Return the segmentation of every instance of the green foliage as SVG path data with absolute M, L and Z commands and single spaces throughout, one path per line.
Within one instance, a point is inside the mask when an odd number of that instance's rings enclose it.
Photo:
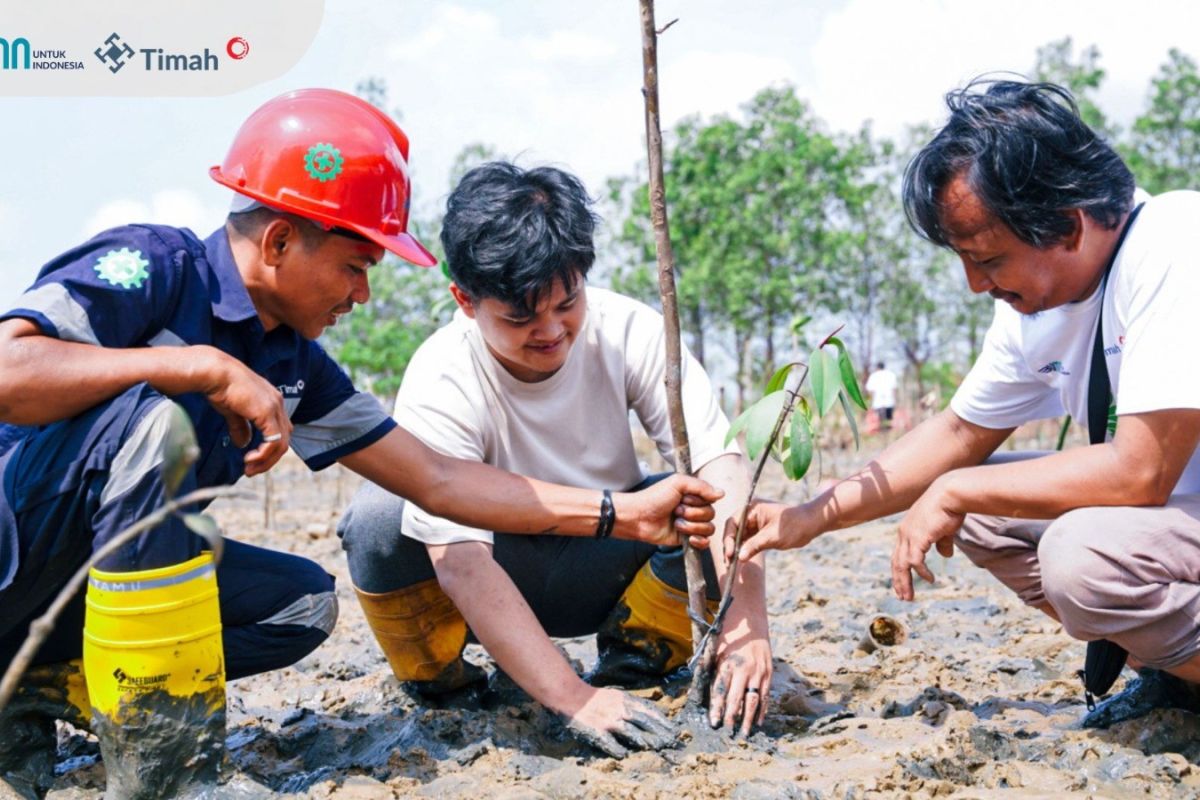
M 837 361 L 842 384 L 849 399 L 862 409 L 866 410 L 867 406 L 860 389 L 851 359 L 844 343 L 838 337 L 832 336 L 827 341 L 836 347 L 838 352 Z
M 1179 189 L 1200 189 L 1200 78 L 1195 60 L 1176 49 L 1171 49 L 1166 62 L 1152 81 L 1148 109 L 1135 121 L 1128 143 L 1121 150 L 1134 173 L 1140 186 L 1153 194 Z
M 782 464 L 785 473 L 792 481 L 802 478 L 810 467 L 814 453 L 814 417 L 824 417 L 839 403 L 849 423 L 857 446 L 860 440 L 852 404 L 865 408 L 852 363 L 843 343 L 831 335 L 823 345 L 812 351 L 799 385 L 793 390 L 786 389 L 786 382 L 793 368 L 806 365 L 795 363 L 787 364 L 774 372 L 767 385 L 767 393 L 734 420 L 726 437 L 726 445 L 740 433 L 745 432 L 747 455 L 755 462 L 767 452 Z M 806 377 L 809 383 L 811 401 L 803 392 Z
M 792 87 L 763 89 L 745 106 L 740 119 L 722 115 L 706 122 L 692 116 L 671 131 L 664 157 L 667 174 L 666 198 L 678 273 L 677 282 L 682 327 L 690 334 L 693 351 L 703 364 L 712 339 L 732 337 L 740 389 L 777 360 L 778 350 L 798 335 L 796 308 L 835 307 L 840 244 L 835 220 L 855 184 L 852 174 L 860 159 L 827 131 Z M 657 299 L 653 236 L 650 228 L 648 190 L 644 180 L 629 178 L 609 183 L 610 218 L 618 219 L 617 241 L 626 257 L 612 275 L 613 289 L 653 302 Z
M 790 433 L 787 444 L 788 456 L 783 462 L 785 472 L 791 480 L 797 480 L 806 474 L 811 464 L 813 455 L 813 434 L 811 418 L 804 407 L 792 411 L 790 426 Z
M 771 435 L 785 404 L 789 398 L 786 391 L 778 391 L 765 396 L 745 412 L 747 421 L 745 426 L 747 453 L 751 460 L 757 460 L 764 448 L 771 444 Z
M 819 415 L 825 416 L 832 410 L 842 389 L 840 374 L 835 357 L 823 349 L 818 349 L 811 354 L 809 364 L 809 373 L 816 409 Z

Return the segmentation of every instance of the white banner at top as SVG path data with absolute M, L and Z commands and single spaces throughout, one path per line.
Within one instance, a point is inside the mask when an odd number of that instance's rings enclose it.
M 323 0 L 38 0 L 0 0 L 0 96 L 212 96 L 229 94 L 281 76 L 299 61 L 313 41 L 323 18 Z

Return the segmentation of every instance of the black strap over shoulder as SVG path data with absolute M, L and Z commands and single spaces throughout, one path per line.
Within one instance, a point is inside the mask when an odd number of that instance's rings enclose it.
M 1117 256 L 1134 221 L 1143 207 L 1140 203 L 1128 216 L 1105 269 L 1100 289 L 1101 293 L 1092 353 L 1087 402 L 1089 440 L 1092 445 L 1106 442 L 1112 394 L 1104 351 L 1102 321 L 1106 283 Z M 1088 643 L 1084 668 L 1081 672 L 1085 690 L 1085 697 L 1090 711 L 1095 707 L 1094 697 L 1106 694 L 1118 677 L 1126 662 L 1128 654 L 1121 646 L 1102 638 Z
M 1101 294 L 1092 353 L 1088 392 L 1088 418 L 1089 440 L 1091 444 L 1099 444 L 1106 441 L 1110 406 L 1112 398 L 1108 372 L 1104 353 L 1102 321 L 1106 283 L 1117 256 L 1133 223 L 1142 209 L 1142 204 L 1138 204 L 1129 214 L 1104 271 L 1104 276 L 1099 290 Z

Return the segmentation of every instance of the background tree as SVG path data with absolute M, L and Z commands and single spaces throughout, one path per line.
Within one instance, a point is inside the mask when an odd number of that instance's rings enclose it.
M 707 122 L 692 117 L 675 126 L 665 158 L 668 173 L 667 200 L 675 244 L 681 314 L 696 357 L 708 361 L 713 340 L 721 341 L 734 366 L 739 408 L 744 404 L 746 386 L 756 383 L 779 357 L 778 347 L 791 340 L 797 310 L 835 302 L 846 194 L 852 189 L 855 159 L 831 136 L 791 86 L 763 89 L 743 109 L 744 119 L 721 116 Z M 646 185 L 635 178 L 610 181 L 610 206 L 615 217 L 616 239 L 625 252 L 612 275 L 613 288 L 652 301 L 649 274 L 652 238 L 647 227 Z
M 1177 49 L 1170 49 L 1167 61 L 1152 80 L 1147 110 L 1134 121 L 1128 142 L 1122 151 L 1135 174 L 1139 186 L 1154 194 L 1177 189 L 1200 189 L 1200 77 L 1195 60 Z

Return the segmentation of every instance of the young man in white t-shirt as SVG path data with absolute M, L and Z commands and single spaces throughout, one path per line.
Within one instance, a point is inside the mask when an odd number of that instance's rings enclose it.
M 949 95 L 950 120 L 907 168 L 904 187 L 906 212 L 924 237 L 959 254 L 972 292 L 987 292 L 999 301 L 981 355 L 946 410 L 897 441 L 865 469 L 800 506 L 760 505 L 751 516 L 759 531 L 742 552 L 747 557 L 768 548 L 800 547 L 823 533 L 906 509 L 892 560 L 893 587 L 902 599 L 913 599 L 913 572 L 932 582 L 924 556 L 933 547 L 948 556 L 955 546 L 1080 640 L 1110 642 L 1129 652 L 1131 664 L 1147 667 L 1121 698 L 1085 717 L 1085 725 L 1103 726 L 1161 703 L 1196 707 L 1190 685 L 1200 682 L 1200 384 L 1200 312 L 1200 193 L 1180 191 L 1145 199 L 1119 155 L 1081 121 L 1069 93 L 1057 86 L 1000 81 L 973 85 Z M 1094 422 L 1101 443 L 1013 463 L 988 458 L 1021 422 L 1069 415 L 1085 424 L 1098 316 L 1103 334 L 1097 356 L 1107 367 L 1108 386 L 1098 382 L 1098 409 L 1108 408 L 1107 386 L 1115 399 L 1115 435 L 1107 416 Z
M 579 180 L 555 168 L 524 169 L 497 161 L 469 171 L 449 198 L 442 239 L 460 313 L 420 347 L 407 368 L 394 413 L 400 424 L 439 452 L 581 487 L 623 490 L 646 482 L 632 439 L 629 415 L 633 411 L 668 462 L 673 456 L 663 380 L 665 365 L 662 316 L 631 298 L 585 286 L 594 257 L 591 202 Z M 460 656 L 469 629 L 506 673 L 535 699 L 567 717 L 570 728 L 612 754 L 657 742 L 640 741 L 629 720 L 643 713 L 627 694 L 604 686 L 654 682 L 687 661 L 692 649 L 680 549 L 627 541 L 560 537 L 553 530 L 493 532 L 465 527 L 369 486 L 356 497 L 340 527 L 358 596 L 397 677 L 432 693 L 459 687 L 480 677 Z M 772 669 L 764 599 L 764 572 L 760 556 L 740 573 L 728 622 L 721 636 L 709 721 L 748 731 L 765 711 Z M 683 399 L 692 459 L 699 476 L 726 493 L 715 506 L 718 521 L 741 510 L 749 488 L 748 466 L 736 447 L 723 444 L 728 427 L 702 366 L 688 354 L 683 368 Z M 549 639 L 597 633 L 598 661 L 586 684 Z M 713 566 L 706 554 L 712 600 L 726 566 Z

